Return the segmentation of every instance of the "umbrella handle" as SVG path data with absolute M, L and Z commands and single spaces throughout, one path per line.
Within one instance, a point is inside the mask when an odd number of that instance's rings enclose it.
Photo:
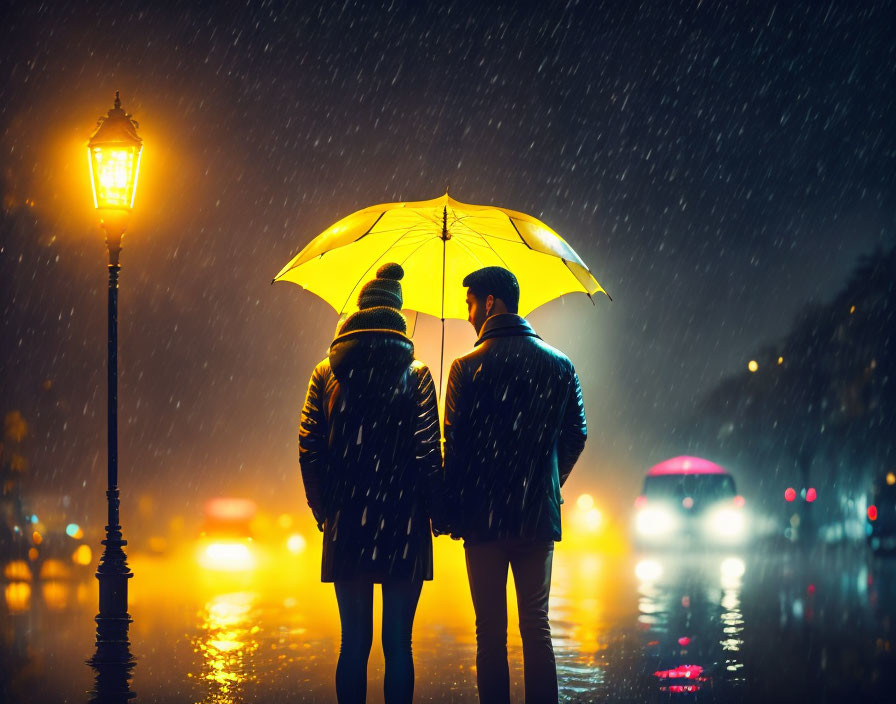
M 445 329 L 445 319 L 441 318 L 441 344 L 440 365 L 440 369 L 438 393 L 438 400 L 441 401 L 442 385 L 444 362 Z

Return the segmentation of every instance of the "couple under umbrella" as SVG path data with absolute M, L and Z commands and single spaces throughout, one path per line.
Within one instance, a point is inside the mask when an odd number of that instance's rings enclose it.
M 461 204 L 447 196 L 431 201 L 374 206 L 336 223 L 299 253 L 276 278 L 301 284 L 346 313 L 357 290 L 357 310 L 343 317 L 326 359 L 314 369 L 302 413 L 299 442 L 301 472 L 308 502 L 323 535 L 322 580 L 334 584 L 343 634 L 335 676 L 338 702 L 365 702 L 367 662 L 372 642 L 373 585 L 382 588 L 386 702 L 411 702 L 413 695 L 412 625 L 423 582 L 433 579 L 432 534 L 463 539 L 476 622 L 478 690 L 482 702 L 509 702 L 506 585 L 508 567 L 513 573 L 519 606 L 527 702 L 557 702 L 558 691 L 548 612 L 553 544 L 561 538 L 560 489 L 585 445 L 586 429 L 581 387 L 569 358 L 542 341 L 521 314 L 562 293 L 603 291 L 577 255 L 558 235 L 534 218 L 505 209 Z M 473 350 L 451 364 L 445 400 L 443 461 L 436 389 L 428 367 L 416 359 L 402 308 L 447 317 L 468 318 L 478 336 Z

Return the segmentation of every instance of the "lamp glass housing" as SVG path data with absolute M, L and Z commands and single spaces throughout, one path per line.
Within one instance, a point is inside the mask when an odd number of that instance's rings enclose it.
M 133 208 L 143 144 L 106 143 L 89 145 L 88 152 L 95 208 L 102 209 L 129 210 Z

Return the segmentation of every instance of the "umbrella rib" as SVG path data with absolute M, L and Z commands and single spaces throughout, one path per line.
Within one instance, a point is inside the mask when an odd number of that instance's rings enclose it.
M 383 211 L 379 215 L 374 222 L 367 230 L 367 231 L 355 240 L 356 242 L 365 237 L 369 234 L 386 213 L 388 211 Z
M 455 237 L 450 238 L 461 246 L 467 250 L 471 257 L 477 261 L 477 263 L 482 264 L 481 260 L 476 254 L 467 244 Z
M 514 229 L 522 242 L 531 250 L 533 249 L 528 243 L 522 235 L 516 225 L 512 218 L 508 215 L 508 219 Z
M 422 227 L 427 225 L 429 223 L 419 223 L 409 226 L 403 226 L 385 229 L 378 230 L 376 234 L 384 234 L 398 231 L 402 231 L 409 232 L 416 228 Z M 363 235 L 356 240 L 353 240 L 356 242 L 371 233 L 369 229 L 368 232 Z
M 498 252 L 494 248 L 490 243 L 485 235 L 479 232 L 466 223 L 463 223 L 469 230 L 480 237 L 483 241 L 492 251 L 498 258 L 501 262 L 508 270 L 510 269 L 505 261 Z
M 404 237 L 403 233 L 383 251 L 379 256 L 375 258 L 371 264 L 363 273 L 349 293 L 339 312 L 342 313 L 350 300 L 352 295 L 359 285 L 364 279 L 376 263 L 380 261 L 382 257 Z
M 418 251 L 427 244 L 432 241 L 436 237 L 432 237 L 426 239 L 422 242 L 402 260 L 401 264 L 404 268 L 404 264 Z
M 456 217 L 453 224 L 457 223 L 465 227 L 472 232 L 479 236 L 483 235 L 474 228 L 465 222 L 461 222 L 466 218 L 473 217 L 471 214 L 470 216 Z M 515 241 L 512 239 L 501 237 L 497 235 L 491 235 L 496 239 L 511 242 Z M 517 229 L 517 233 L 519 236 L 519 232 Z
M 490 248 L 501 261 L 509 271 L 510 269 L 495 248 L 491 245 L 486 236 L 466 223 L 460 223 L 481 238 L 486 245 Z M 537 252 L 525 240 L 510 216 L 506 216 L 518 235 L 521 243 L 525 245 L 530 251 Z M 569 268 L 568 262 L 564 257 L 555 255 L 546 255 L 549 256 L 555 256 L 561 260 L 568 270 Z M 585 292 L 588 293 L 587 287 L 580 281 L 578 281 L 578 277 L 574 277 Z M 510 240 L 505 240 L 502 238 L 496 238 L 504 241 L 513 242 Z M 540 254 L 546 254 L 548 253 L 538 252 Z

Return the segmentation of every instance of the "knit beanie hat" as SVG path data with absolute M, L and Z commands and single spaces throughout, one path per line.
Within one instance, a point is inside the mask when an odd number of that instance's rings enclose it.
M 406 321 L 400 310 L 403 303 L 402 291 L 400 281 L 404 275 L 403 267 L 396 263 L 386 263 L 376 271 L 376 278 L 364 284 L 358 298 L 358 305 L 360 310 L 347 318 L 338 333 L 341 334 L 356 330 L 373 329 L 395 330 L 404 334 L 407 329 Z

